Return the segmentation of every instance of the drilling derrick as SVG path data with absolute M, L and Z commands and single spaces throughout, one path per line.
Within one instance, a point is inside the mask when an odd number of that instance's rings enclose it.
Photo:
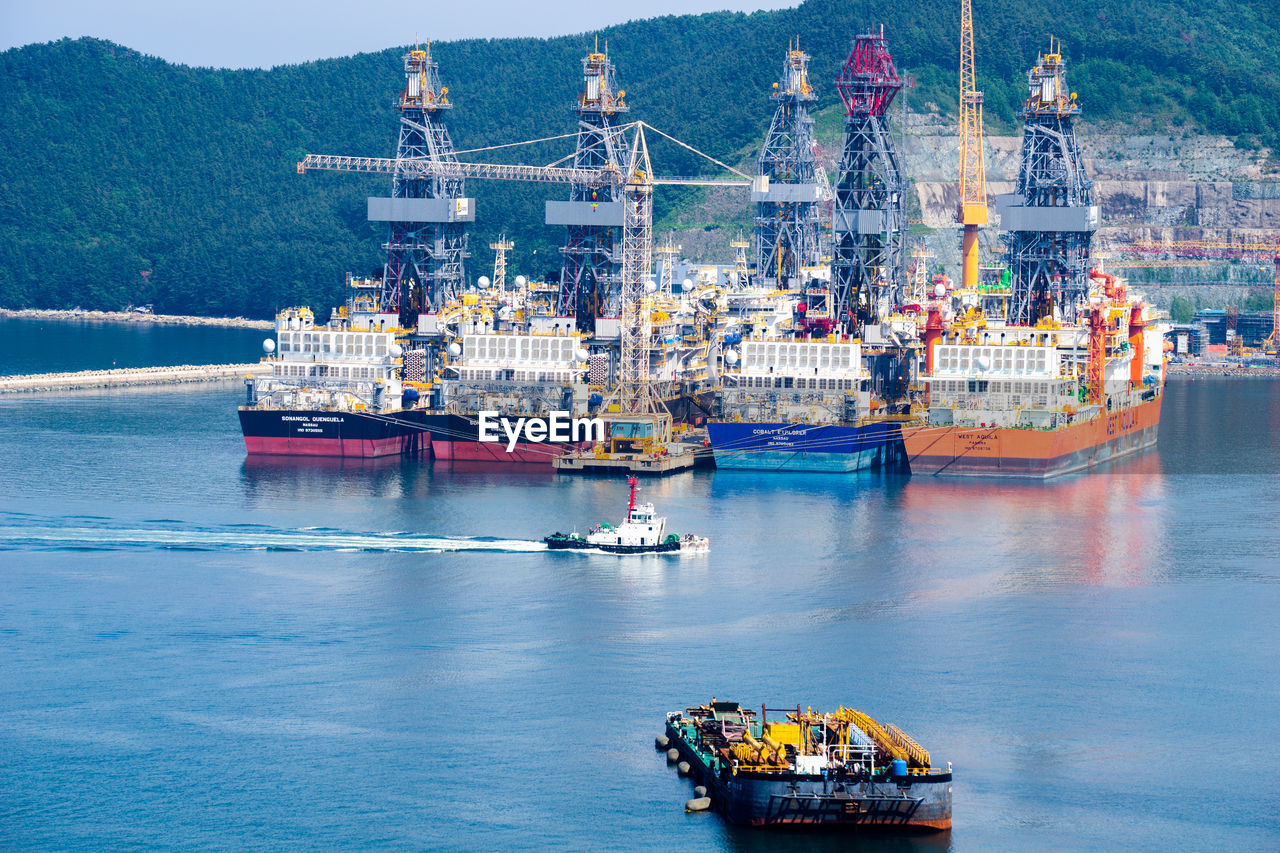
M 514 249 L 514 243 L 508 239 L 504 231 L 499 237 L 497 242 L 490 243 L 489 247 L 495 251 L 494 271 L 492 281 L 493 287 L 502 293 L 506 288 L 506 256 L 508 251 Z
M 368 198 L 368 220 L 388 223 L 389 230 L 380 312 L 399 314 L 401 326 L 415 326 L 418 314 L 435 310 L 462 290 L 468 253 L 465 223 L 474 221 L 474 200 L 464 196 L 464 180 L 460 177 L 429 176 L 410 168 L 405 161 L 420 160 L 458 162 L 443 114 L 451 108 L 447 88 L 441 85 L 437 65 L 428 50 L 411 49 L 404 57 L 406 84 L 399 101 L 400 126 L 391 198 Z
M 821 258 L 819 231 L 821 224 L 825 177 L 819 182 L 821 172 L 808 107 L 818 99 L 808 80 L 807 67 L 810 57 L 797 46 L 789 48 L 779 81 L 774 84 L 771 99 L 778 104 L 758 160 L 757 185 L 761 190 L 752 192 L 752 201 L 757 203 L 755 230 L 757 276 L 761 283 L 785 289 L 800 285 L 801 268 L 818 265 Z
M 983 93 L 976 90 L 971 0 L 962 0 L 961 7 L 960 114 L 960 198 L 956 219 L 963 227 L 962 250 L 962 287 L 973 290 L 978 284 L 978 230 L 988 223 L 985 183 L 985 168 L 983 146 Z
M 663 245 L 655 247 L 653 251 L 660 258 L 659 265 L 658 290 L 666 294 L 676 293 L 674 278 L 674 268 L 676 259 L 680 256 L 683 247 L 674 243 L 673 235 L 668 234 L 667 242 Z
M 595 181 L 571 184 L 570 202 L 547 202 L 546 224 L 567 226 L 567 232 L 557 314 L 575 317 L 580 331 L 593 332 L 598 316 L 620 316 L 621 272 L 621 231 L 624 219 L 623 190 L 617 182 Z M 606 53 L 592 52 L 583 60 L 584 87 L 572 109 L 579 121 L 573 168 L 598 172 L 609 170 L 620 172 L 628 156 L 628 147 L 614 121 L 628 109 L 624 101 L 625 91 L 616 88 L 615 67 L 609 59 Z
M 901 299 L 907 224 L 900 167 L 887 124 L 887 109 L 903 84 L 895 70 L 882 30 L 879 35 L 866 34 L 855 37 L 852 50 L 835 82 L 846 109 L 844 146 L 835 187 L 831 293 L 833 317 L 846 322 L 851 330 L 887 316 Z
M 1091 240 L 1099 219 L 1098 207 L 1093 202 L 1092 182 L 1086 177 L 1073 125 L 1080 112 L 1075 93 L 1069 93 L 1065 84 L 1063 59 L 1051 41 L 1050 53 L 1041 54 L 1029 74 L 1030 92 L 1018 115 L 1024 122 L 1020 168 L 1015 193 L 997 197 L 1012 280 L 1009 321 L 1021 324 L 1034 324 L 1046 317 L 1072 321 L 1083 318 L 1087 300 Z

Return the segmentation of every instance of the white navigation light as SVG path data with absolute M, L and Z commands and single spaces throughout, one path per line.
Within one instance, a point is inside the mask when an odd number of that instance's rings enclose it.
M 449 344 L 447 350 L 450 356 L 456 357 L 460 355 L 462 351 L 461 346 L 455 342 Z
M 644 288 L 646 293 L 654 293 L 658 289 L 655 281 L 651 279 L 645 282 Z
M 268 338 L 263 341 L 262 347 L 265 353 L 268 355 L 272 354 L 276 348 L 276 342 L 272 339 Z
M 400 358 L 403 354 L 403 349 L 400 345 L 392 343 L 388 350 L 389 354 L 392 358 Z
M 724 357 L 725 363 L 731 366 L 737 363 L 738 359 L 738 353 L 734 350 L 730 349 L 725 352 Z
M 523 288 L 527 283 L 527 278 L 522 275 L 517 275 L 514 280 L 516 287 Z
M 478 286 L 482 289 L 486 289 L 490 287 L 491 281 L 487 276 L 480 276 L 477 281 Z

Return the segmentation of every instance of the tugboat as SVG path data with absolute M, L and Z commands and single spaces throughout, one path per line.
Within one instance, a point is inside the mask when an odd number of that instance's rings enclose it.
M 549 550 L 577 550 L 596 549 L 614 554 L 683 553 L 700 553 L 709 551 L 709 539 L 688 534 L 683 536 L 665 533 L 666 518 L 656 514 L 652 503 L 636 504 L 637 477 L 631 475 L 627 481 L 630 488 L 630 495 L 627 515 L 624 521 L 616 526 L 606 523 L 597 524 L 584 537 L 576 532 L 566 534 L 558 532 L 544 538 Z

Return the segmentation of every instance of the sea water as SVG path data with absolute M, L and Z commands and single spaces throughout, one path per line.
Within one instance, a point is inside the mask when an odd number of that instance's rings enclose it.
M 860 841 L 855 850 L 1275 849 L 1280 842 L 1280 773 L 1274 760 L 1280 699 L 1280 383 L 1270 380 L 1169 382 L 1158 448 L 1095 473 L 1042 484 L 903 476 L 697 471 L 641 484 L 675 531 L 709 536 L 710 555 L 626 557 L 542 551 L 542 535 L 620 518 L 627 493 L 621 479 L 392 459 L 361 461 L 246 457 L 234 410 L 243 392 L 237 384 L 0 396 L 0 848 L 309 848 L 763 850 L 849 849 L 847 840 L 730 828 L 714 815 L 684 813 L 691 789 L 652 747 L 666 713 L 718 697 L 756 705 L 854 706 L 901 727 L 954 770 L 954 831 L 937 837 Z M 210 360 L 253 360 L 258 332 Z M 131 330 L 109 346 L 124 356 Z M 16 358 L 0 347 L 0 368 Z

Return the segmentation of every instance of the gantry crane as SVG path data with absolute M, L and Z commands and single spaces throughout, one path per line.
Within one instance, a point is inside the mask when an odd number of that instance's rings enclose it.
M 1246 242 L 1240 241 L 1139 241 L 1129 244 L 1123 248 L 1134 253 L 1170 255 L 1183 258 L 1233 260 L 1272 261 L 1274 265 L 1273 292 L 1273 324 L 1271 333 L 1264 343 L 1264 351 L 1270 354 L 1280 354 L 1280 279 L 1280 234 L 1275 242 L 1257 241 Z
M 619 381 L 613 397 L 620 412 L 631 414 L 665 414 L 652 389 L 649 366 L 650 317 L 642 308 L 652 265 L 652 190 L 657 185 L 752 187 L 752 178 L 641 121 L 615 127 L 616 134 L 633 133 L 627 161 L 622 169 L 611 164 L 599 169 L 551 165 L 541 166 L 478 163 L 423 158 L 401 159 L 309 154 L 296 166 L 300 175 L 309 170 L 326 170 L 404 174 L 435 177 L 513 180 L 623 188 L 621 323 L 619 345 Z M 654 176 L 645 137 L 646 128 L 737 175 L 741 180 Z
M 983 145 L 983 92 L 976 90 L 971 0 L 961 0 L 960 81 L 960 145 L 959 178 L 960 196 L 956 219 L 963 227 L 962 250 L 962 286 L 967 289 L 977 287 L 979 271 L 978 230 L 988 223 L 985 182 L 985 169 Z

